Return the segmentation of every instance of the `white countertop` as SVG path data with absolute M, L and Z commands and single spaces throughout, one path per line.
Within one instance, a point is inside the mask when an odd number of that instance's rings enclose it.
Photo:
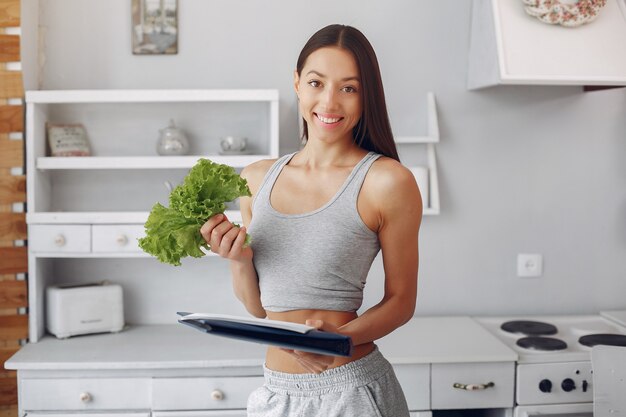
M 7 369 L 28 370 L 176 369 L 263 366 L 265 351 L 264 345 L 224 338 L 205 334 L 178 324 L 130 326 L 119 334 L 103 334 L 80 336 L 62 340 L 47 335 L 37 343 L 28 343 L 4 364 Z M 418 364 L 454 362 L 488 362 L 515 361 L 518 355 L 468 317 L 423 317 L 414 319 L 377 343 L 385 357 L 393 364 Z
M 476 322 L 468 317 L 450 316 L 452 317 L 424 317 L 414 318 L 406 324 L 389 335 L 377 342 L 384 355 L 394 364 L 407 363 L 456 363 L 479 362 L 512 362 L 517 360 L 517 353 L 508 347 Z
M 600 314 L 604 317 L 609 319 L 618 324 L 622 326 L 626 326 L 626 310 L 612 310 L 610 311 L 601 311 Z

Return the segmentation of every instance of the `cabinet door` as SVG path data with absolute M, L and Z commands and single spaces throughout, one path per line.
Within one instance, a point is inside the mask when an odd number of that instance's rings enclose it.
M 406 398 L 409 410 L 426 410 L 430 409 L 430 364 L 407 364 L 405 365 L 394 365 L 394 370 L 402 388 Z

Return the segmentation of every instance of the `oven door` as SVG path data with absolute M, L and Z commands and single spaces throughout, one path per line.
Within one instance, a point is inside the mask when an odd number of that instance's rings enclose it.
M 514 417 L 533 417 L 541 415 L 541 416 L 568 417 L 593 417 L 593 403 L 578 403 L 576 404 L 558 404 L 548 405 L 526 406 L 518 406 L 514 408 Z

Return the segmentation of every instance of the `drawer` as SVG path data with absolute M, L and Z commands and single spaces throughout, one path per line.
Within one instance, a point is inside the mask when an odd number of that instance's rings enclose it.
M 491 408 L 506 408 L 514 406 L 514 362 L 495 362 L 493 363 L 458 363 L 432 364 L 431 377 L 431 390 L 432 394 L 431 401 L 432 409 Z M 454 387 L 455 384 L 486 384 L 493 381 L 494 385 L 485 389 L 469 390 Z
M 205 410 L 183 411 L 158 411 L 152 412 L 152 417 L 247 417 L 248 415 L 245 409 L 240 410 Z
M 24 413 L 24 417 L 151 417 L 149 411 L 143 412 L 129 412 L 125 411 L 119 412 L 111 411 L 113 412 L 87 412 L 83 413 L 77 412 L 37 412 L 28 412 L 28 411 Z
M 110 410 L 127 409 L 149 409 L 151 401 L 151 378 L 55 378 L 53 379 L 25 379 L 21 381 L 20 392 L 21 408 L 27 411 L 32 410 L 83 410 L 106 409 Z
M 158 378 L 153 380 L 153 410 L 177 410 L 210 409 L 246 409 L 248 396 L 256 389 L 263 385 L 265 379 L 261 376 L 257 377 L 205 377 L 175 378 Z
M 142 250 L 138 245 L 137 239 L 141 238 L 145 236 L 145 229 L 143 225 L 92 225 L 92 250 L 99 253 L 108 252 L 141 252 Z
M 394 365 L 394 371 L 401 385 L 407 401 L 408 406 L 410 411 L 430 410 L 430 364 L 411 364 L 409 365 Z
M 87 225 L 31 225 L 28 229 L 29 240 L 28 244 L 31 252 L 77 252 L 86 253 L 91 251 L 91 226 Z

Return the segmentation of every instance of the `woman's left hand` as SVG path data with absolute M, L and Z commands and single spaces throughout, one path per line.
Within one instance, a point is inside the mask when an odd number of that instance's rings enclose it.
M 318 374 L 328 369 L 331 364 L 333 363 L 335 358 L 332 356 L 319 354 L 291 349 L 282 348 L 280 349 L 290 354 L 306 369 L 314 373 Z M 330 332 L 338 333 L 338 328 L 331 323 L 327 323 L 321 320 L 306 320 L 306 325 L 314 327 L 319 330 Z

